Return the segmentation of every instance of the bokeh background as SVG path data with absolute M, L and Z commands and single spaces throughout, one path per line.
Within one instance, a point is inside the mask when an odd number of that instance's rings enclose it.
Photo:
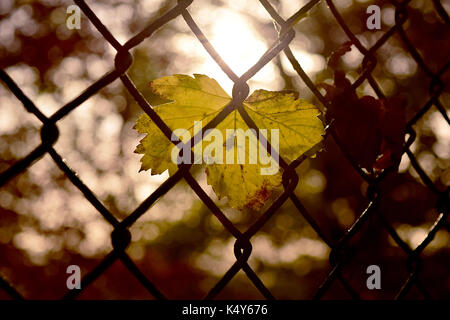
M 26 298 L 57 299 L 66 293 L 67 265 L 78 264 L 84 275 L 94 268 L 112 248 L 110 239 L 111 227 L 64 175 L 49 156 L 45 156 L 0 189 L 0 274 Z M 0 67 L 10 75 L 45 115 L 49 116 L 114 67 L 115 52 L 83 14 L 80 31 L 66 28 L 66 7 L 74 3 L 66 0 L 1 0 L 0 5 Z M 131 227 L 132 242 L 126 251 L 144 273 L 169 299 L 200 299 L 207 293 L 235 261 L 233 250 L 234 239 L 182 180 Z M 139 155 L 132 152 L 141 138 L 132 127 L 141 110 L 117 79 L 58 123 L 60 135 L 55 148 L 112 213 L 122 220 L 156 189 L 169 175 L 151 176 L 148 171 L 139 173 Z M 252 239 L 253 250 L 249 263 L 277 299 L 310 299 L 331 270 L 328 258 L 330 250 L 288 200 L 274 217 Z M 337 241 L 367 206 L 367 186 L 330 137 L 317 158 L 305 160 L 297 170 L 300 180 L 296 193 L 327 236 Z M 252 66 L 277 37 L 272 20 L 261 4 L 254 0 L 195 0 L 188 10 L 224 60 L 239 75 Z M 231 94 L 232 83 L 209 56 L 180 16 L 164 26 L 132 51 L 134 60 L 128 74 L 151 104 L 160 102 L 147 87 L 152 79 L 177 73 L 185 74 L 202 73 L 214 78 Z M 379 220 L 372 218 L 358 236 L 358 252 L 344 268 L 343 275 L 364 299 L 392 299 L 407 278 L 406 255 L 381 226 Z M 380 209 L 404 241 L 414 248 L 424 239 L 439 213 L 434 209 L 437 198 L 423 183 L 404 154 L 397 174 L 389 175 L 384 182 Z M 334 73 L 327 66 L 327 57 L 348 39 L 335 20 L 325 2 L 321 1 L 295 28 L 296 36 L 290 47 L 313 82 L 331 82 Z M 387 96 L 401 95 L 407 99 L 407 120 L 428 101 L 430 81 L 407 51 L 399 36 L 395 34 L 376 53 L 378 63 L 373 75 Z M 26 155 L 40 143 L 40 123 L 5 86 L 0 86 L 0 172 Z M 411 148 L 418 161 L 440 191 L 450 184 L 450 130 L 442 114 L 433 106 L 414 127 L 417 137 Z M 429 0 L 413 0 L 408 7 L 409 19 L 404 25 L 406 33 L 432 70 L 438 70 L 447 63 L 450 55 L 450 31 Z M 176 1 L 148 0 L 103 0 L 86 2 L 122 44 L 150 22 L 174 6 Z M 366 47 L 370 47 L 395 23 L 394 6 L 387 1 L 339 0 L 334 2 L 351 30 Z M 433 298 L 450 298 L 450 237 L 448 222 L 421 255 L 424 267 L 419 277 Z M 80 299 L 152 299 L 150 295 L 119 261 L 114 264 L 80 295 Z M 249 81 L 251 91 L 261 88 L 271 90 L 293 89 L 300 92 L 300 97 L 319 103 L 291 67 L 284 54 L 280 54 Z M 202 170 L 194 173 L 202 186 L 240 230 L 245 230 L 261 213 L 229 209 L 224 201 L 218 201 L 207 182 Z M 217 298 L 224 299 L 258 299 L 262 297 L 241 270 Z M 342 67 L 353 82 L 361 72 L 362 56 L 353 45 L 352 50 L 342 57 Z M 366 7 L 377 3 L 382 9 L 382 29 L 371 31 L 366 28 Z M 271 0 L 272 4 L 285 19 L 296 12 L 307 0 Z M 382 272 L 382 290 L 368 290 L 366 269 L 369 264 L 378 264 Z M 337 280 L 323 298 L 346 299 L 351 297 Z M 450 100 L 450 74 L 448 70 L 442 77 L 447 85 L 439 99 L 447 107 Z M 359 95 L 376 95 L 366 81 L 358 90 Z M 413 287 L 406 298 L 419 299 L 423 296 Z M 449 13 L 450 0 L 441 4 Z M 8 299 L 7 295 L 0 291 L 0 299 Z

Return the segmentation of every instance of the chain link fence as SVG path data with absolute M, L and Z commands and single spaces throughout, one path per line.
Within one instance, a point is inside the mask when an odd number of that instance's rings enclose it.
M 74 1 L 102 35 L 117 51 L 114 68 L 49 117 L 44 115 L 5 71 L 0 71 L 1 79 L 15 96 L 20 100 L 27 111 L 35 115 L 42 123 L 40 145 L 22 159 L 0 174 L 0 186 L 4 185 L 11 179 L 25 170 L 47 153 L 85 197 L 114 228 L 111 237 L 113 249 L 94 269 L 83 277 L 80 290 L 70 290 L 63 298 L 74 299 L 118 259 L 156 299 L 167 299 L 163 294 L 137 266 L 125 251 L 131 240 L 130 228 L 156 201 L 167 193 L 182 178 L 236 240 L 234 246 L 235 262 L 206 295 L 205 299 L 214 299 L 241 269 L 265 298 L 271 299 L 275 297 L 248 263 L 252 250 L 252 238 L 287 200 L 291 200 L 299 212 L 331 250 L 329 258 L 331 269 L 314 295 L 314 299 L 321 299 L 333 283 L 338 280 L 354 299 L 359 299 L 360 295 L 342 275 L 342 269 L 355 252 L 348 244 L 361 230 L 370 217 L 375 216 L 381 221 L 383 227 L 408 257 L 406 265 L 409 274 L 395 297 L 400 300 L 415 286 L 425 298 L 432 297 L 420 279 L 421 265 L 421 254 L 441 228 L 449 229 L 448 214 L 449 210 L 448 189 L 443 191 L 438 190 L 417 160 L 410 148 L 416 137 L 413 126 L 432 106 L 436 107 L 448 123 L 450 122 L 440 98 L 445 86 L 441 78 L 450 66 L 450 60 L 437 72 L 432 71 L 408 38 L 403 27 L 408 18 L 407 8 L 410 1 L 389 1 L 395 8 L 395 24 L 371 48 L 366 48 L 351 31 L 332 0 L 311 0 L 288 19 L 284 20 L 267 0 L 259 0 L 277 25 L 278 39 L 252 67 L 239 78 L 225 62 L 203 33 L 187 10 L 194 0 L 179 0 L 177 5 L 154 21 L 122 45 L 118 41 L 83 0 Z M 121 222 L 109 211 L 55 150 L 53 146 L 58 139 L 58 122 L 100 90 L 119 78 L 125 87 L 138 104 L 170 140 L 172 131 L 155 112 L 126 73 L 133 60 L 130 50 L 152 35 L 155 31 L 176 17 L 181 16 L 209 54 L 234 83 L 231 103 L 203 128 L 205 130 L 216 127 L 231 111 L 237 110 L 250 128 L 258 129 L 244 109 L 239 107 L 250 91 L 246 82 L 275 57 L 283 51 L 299 76 L 322 104 L 319 108 L 324 112 L 330 104 L 307 75 L 289 46 L 295 35 L 293 27 L 298 20 L 321 1 L 326 2 L 332 14 L 352 43 L 364 57 L 362 64 L 363 72 L 352 85 L 354 89 L 367 80 L 380 99 L 384 94 L 371 73 L 377 64 L 376 51 L 396 33 L 400 36 L 414 60 L 430 79 L 429 96 L 428 100 L 407 124 L 407 139 L 403 149 L 423 182 L 438 198 L 435 207 L 439 215 L 423 241 L 415 248 L 411 248 L 398 234 L 388 221 L 379 208 L 381 194 L 379 186 L 389 172 L 397 170 L 394 166 L 377 175 L 369 174 L 360 168 L 337 139 L 332 122 L 328 127 L 325 139 L 334 139 L 351 165 L 368 184 L 367 206 L 339 241 L 333 241 L 328 238 L 293 191 L 297 185 L 299 178 L 295 170 L 307 157 L 308 152 L 290 164 L 280 158 L 280 165 L 283 170 L 282 181 L 285 190 L 254 223 L 244 232 L 239 231 L 201 187 L 190 172 L 191 165 L 184 164 Z M 22 299 L 22 295 L 4 279 L 0 278 L 0 288 L 13 298 Z M 439 0 L 433 0 L 434 8 L 446 24 L 450 25 L 449 17 Z

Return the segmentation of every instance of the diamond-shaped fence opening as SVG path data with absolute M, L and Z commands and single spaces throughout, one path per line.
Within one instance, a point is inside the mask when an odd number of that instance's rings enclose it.
M 405 297 L 412 289 L 417 290 L 425 297 L 432 296 L 420 276 L 422 268 L 421 254 L 433 240 L 437 232 L 442 229 L 449 229 L 448 216 L 448 190 L 441 190 L 432 182 L 411 150 L 411 146 L 417 137 L 413 126 L 431 107 L 437 109 L 448 124 L 449 120 L 441 98 L 445 86 L 443 76 L 450 66 L 450 60 L 437 71 L 432 71 L 406 34 L 404 26 L 408 21 L 408 7 L 411 1 L 389 1 L 395 11 L 395 23 L 388 31 L 383 33 L 371 47 L 366 47 L 351 30 L 332 0 L 317 0 L 309 1 L 288 19 L 283 19 L 268 0 L 259 1 L 274 21 L 279 37 L 255 63 L 239 77 L 224 61 L 190 14 L 188 10 L 193 0 L 181 0 L 172 8 L 163 14 L 122 45 L 109 31 L 85 1 L 75 0 L 76 4 L 109 44 L 116 50 L 114 68 L 49 117 L 42 113 L 7 73 L 1 69 L 0 76 L 2 81 L 30 113 L 42 122 L 41 143 L 34 150 L 2 172 L 0 176 L 0 185 L 5 185 L 14 177 L 21 174 L 37 160 L 48 154 L 72 183 L 113 228 L 111 236 L 113 250 L 93 269 L 82 278 L 82 290 L 68 291 L 64 298 L 69 299 L 75 298 L 119 259 L 154 298 L 166 299 L 162 291 L 152 281 L 151 276 L 141 271 L 125 250 L 129 246 L 132 236 L 129 229 L 159 199 L 172 189 L 179 181 L 184 180 L 187 184 L 235 240 L 234 245 L 235 262 L 209 290 L 205 298 L 210 299 L 217 297 L 241 269 L 261 294 L 268 299 L 276 298 L 247 261 L 252 254 L 252 239 L 279 210 L 282 205 L 289 200 L 331 251 L 329 272 L 313 297 L 319 299 L 325 296 L 330 288 L 338 282 L 354 300 L 361 298 L 359 291 L 345 275 L 345 266 L 358 251 L 358 235 L 370 227 L 376 226 L 385 233 L 407 257 L 404 263 L 408 274 L 398 289 L 396 298 Z M 407 124 L 407 140 L 404 146 L 403 157 L 407 157 L 423 183 L 435 196 L 437 217 L 425 237 L 414 248 L 405 242 L 380 209 L 383 193 L 383 184 L 389 173 L 397 168 L 388 168 L 376 176 L 360 168 L 355 160 L 346 152 L 345 147 L 336 135 L 333 123 L 329 123 L 325 140 L 333 139 L 356 172 L 365 180 L 367 187 L 366 197 L 367 205 L 355 218 L 353 223 L 338 241 L 331 239 L 295 192 L 299 177 L 295 170 L 307 157 L 303 156 L 289 164 L 281 158 L 280 163 L 283 170 L 283 193 L 244 231 L 240 231 L 201 187 L 190 171 L 190 165 L 180 165 L 178 171 L 168 178 L 135 209 L 119 221 L 66 163 L 54 147 L 59 135 L 59 121 L 118 78 L 133 99 L 170 140 L 172 132 L 137 88 L 127 72 L 133 62 L 133 55 L 129 52 L 174 18 L 181 16 L 214 61 L 234 83 L 232 99 L 229 105 L 205 126 L 205 130 L 216 127 L 231 112 L 237 109 L 249 128 L 258 129 L 249 115 L 239 105 L 247 97 L 249 89 L 247 82 L 260 70 L 280 54 L 284 53 L 299 77 L 321 103 L 319 109 L 326 111 L 329 103 L 304 70 L 289 46 L 295 35 L 294 27 L 299 18 L 307 14 L 319 3 L 326 3 L 329 11 L 353 45 L 363 56 L 362 71 L 353 83 L 354 89 L 367 82 L 380 99 L 384 97 L 383 91 L 372 73 L 377 62 L 377 52 L 392 36 L 399 36 L 411 56 L 430 81 L 429 94 L 426 102 Z M 22 298 L 22 294 L 4 279 L 0 277 L 0 288 L 13 298 Z M 448 15 L 439 1 L 434 0 L 434 7 L 439 16 L 449 25 Z

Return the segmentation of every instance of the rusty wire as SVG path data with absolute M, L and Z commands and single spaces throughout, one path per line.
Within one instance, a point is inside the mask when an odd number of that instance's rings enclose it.
M 432 240 L 439 229 L 448 226 L 448 189 L 440 192 L 422 168 L 410 148 L 417 135 L 412 127 L 432 106 L 436 107 L 449 124 L 449 119 L 439 99 L 444 87 L 441 77 L 450 66 L 450 61 L 437 72 L 433 73 L 406 35 L 402 25 L 408 20 L 407 7 L 410 1 L 390 1 L 395 7 L 395 24 L 371 48 L 366 48 L 351 31 L 331 0 L 311 0 L 285 21 L 267 0 L 259 0 L 277 25 L 278 38 L 258 61 L 239 78 L 220 56 L 197 25 L 187 9 L 194 0 L 179 0 L 176 6 L 158 18 L 122 45 L 117 40 L 83 0 L 74 1 L 102 35 L 117 51 L 113 69 L 87 88 L 78 96 L 63 106 L 50 117 L 46 117 L 15 83 L 4 70 L 0 70 L 0 78 L 9 89 L 23 104 L 27 111 L 34 114 L 42 123 L 40 145 L 27 155 L 0 174 L 0 187 L 25 170 L 44 155 L 48 153 L 57 165 L 95 208 L 114 228 L 111 237 L 113 249 L 96 267 L 83 277 L 80 290 L 69 290 L 63 298 L 74 299 L 118 259 L 156 299 L 167 299 L 164 295 L 136 265 L 125 251 L 131 240 L 130 228 L 156 201 L 167 193 L 179 180 L 184 179 L 187 183 L 225 228 L 236 240 L 234 246 L 235 262 L 208 293 L 204 299 L 214 299 L 239 271 L 243 270 L 250 280 L 266 299 L 276 299 L 248 263 L 252 248 L 251 239 L 289 198 L 299 212 L 331 250 L 329 259 L 331 270 L 312 298 L 320 300 L 334 281 L 339 281 L 354 299 L 360 299 L 359 294 L 341 274 L 342 268 L 353 254 L 347 244 L 359 232 L 370 216 L 376 216 L 389 234 L 408 257 L 406 265 L 409 274 L 395 297 L 400 300 L 414 286 L 428 299 L 430 294 L 420 279 L 421 261 L 420 254 Z M 214 128 L 232 111 L 237 110 L 250 128 L 257 129 L 256 125 L 240 104 L 249 94 L 248 80 L 282 51 L 302 80 L 322 104 L 319 108 L 323 111 L 329 106 L 327 101 L 305 72 L 289 47 L 290 42 L 295 38 L 294 22 L 321 1 L 327 4 L 332 14 L 351 42 L 364 56 L 361 75 L 353 84 L 354 89 L 367 80 L 380 99 L 385 96 L 371 73 L 377 63 L 376 52 L 393 34 L 397 33 L 418 65 L 431 80 L 428 101 L 412 118 L 407 125 L 408 138 L 404 146 L 404 151 L 425 185 L 437 196 L 436 209 L 440 214 L 423 241 L 414 250 L 403 241 L 378 208 L 380 199 L 379 184 L 393 168 L 389 168 L 376 176 L 367 173 L 356 164 L 339 141 L 331 125 L 328 129 L 325 139 L 334 139 L 351 165 L 369 185 L 367 195 L 368 205 L 339 241 L 329 240 L 294 192 L 299 179 L 295 170 L 307 157 L 308 152 L 291 163 L 287 162 L 280 157 L 280 165 L 283 169 L 282 182 L 285 190 L 256 221 L 244 232 L 239 231 L 201 187 L 189 171 L 191 165 L 184 164 L 130 214 L 120 221 L 104 206 L 89 188 L 63 160 L 53 147 L 59 136 L 57 122 L 67 115 L 100 90 L 119 78 L 127 90 L 143 110 L 169 139 L 173 133 L 138 90 L 126 72 L 131 65 L 133 58 L 130 50 L 152 35 L 157 29 L 181 15 L 191 30 L 221 69 L 234 83 L 231 103 L 202 129 Z M 0 277 L 0 288 L 13 298 L 22 299 L 22 295 L 6 281 Z M 449 26 L 449 17 L 438 0 L 432 0 L 436 11 Z

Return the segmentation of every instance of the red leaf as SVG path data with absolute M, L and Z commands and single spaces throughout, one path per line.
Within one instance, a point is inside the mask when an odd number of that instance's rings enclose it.
M 330 66 L 334 71 L 334 85 L 322 83 L 317 85 L 326 90 L 325 99 L 331 103 L 326 114 L 328 121 L 332 122 L 338 139 L 353 160 L 360 166 L 371 172 L 375 169 L 382 170 L 394 165 L 397 166 L 400 160 L 404 141 L 405 127 L 406 126 L 403 100 L 397 97 L 386 99 L 379 99 L 369 96 L 358 97 L 350 82 L 343 71 L 336 70 L 338 58 L 349 51 L 350 45 L 347 43 L 332 54 L 329 60 Z

